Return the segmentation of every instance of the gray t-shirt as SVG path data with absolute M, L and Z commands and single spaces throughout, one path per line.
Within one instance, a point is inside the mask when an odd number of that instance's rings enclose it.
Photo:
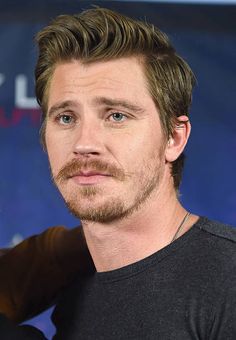
M 150 256 L 138 262 L 120 269 L 101 273 L 91 272 L 83 277 L 78 277 L 71 286 L 66 289 L 53 314 L 52 319 L 57 329 L 54 340 L 82 340 L 158 340 L 187 340 L 191 339 L 206 340 L 236 340 L 236 229 L 201 217 L 198 222 L 187 232 L 171 244 Z

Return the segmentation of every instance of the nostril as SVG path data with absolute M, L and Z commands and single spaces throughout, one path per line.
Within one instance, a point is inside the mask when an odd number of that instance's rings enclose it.
M 84 155 L 99 155 L 100 153 L 99 148 L 97 147 L 93 147 L 85 146 L 87 147 L 83 146 L 84 147 L 80 146 L 81 147 L 76 146 L 74 150 L 74 154 L 78 155 L 78 154 L 86 156 Z

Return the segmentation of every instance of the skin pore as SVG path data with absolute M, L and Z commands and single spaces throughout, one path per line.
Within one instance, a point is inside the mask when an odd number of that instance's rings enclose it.
M 45 133 L 45 140 L 53 178 L 66 203 L 73 214 L 81 219 L 87 243 L 97 271 L 113 270 L 137 261 L 151 254 L 169 244 L 178 226 L 186 213 L 185 209 L 179 203 L 173 184 L 171 173 L 171 164 L 182 152 L 187 142 L 190 132 L 190 122 L 181 124 L 187 120 L 185 116 L 179 117 L 180 125 L 177 126 L 171 139 L 167 140 L 162 128 L 158 111 L 148 91 L 141 63 L 134 56 L 109 61 L 92 63 L 87 65 L 75 60 L 57 65 L 51 79 L 48 94 L 48 108 Z M 191 216 L 182 232 L 186 231 L 196 220 L 197 216 Z

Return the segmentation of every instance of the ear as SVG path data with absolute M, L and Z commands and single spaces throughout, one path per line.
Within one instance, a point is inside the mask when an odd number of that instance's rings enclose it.
M 173 132 L 168 141 L 165 152 L 166 161 L 168 162 L 172 162 L 176 160 L 183 151 L 187 143 L 191 130 L 191 125 L 187 116 L 183 115 L 183 116 L 178 117 L 178 120 L 174 128 Z

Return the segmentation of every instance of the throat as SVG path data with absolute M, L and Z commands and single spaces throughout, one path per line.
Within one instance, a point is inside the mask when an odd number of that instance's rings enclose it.
M 184 234 L 197 220 L 199 217 L 188 213 L 185 209 L 179 206 L 164 215 L 160 220 L 160 215 L 145 214 L 143 219 L 139 215 L 137 219 L 131 218 L 116 224 L 114 223 L 105 224 L 93 222 L 93 223 L 82 222 L 85 237 L 91 255 L 97 271 L 101 272 L 114 270 L 137 262 L 153 254 L 163 248 L 169 245 Z
M 93 259 L 97 271 L 101 272 L 114 270 L 137 262 L 149 256 L 164 247 L 170 243 L 170 239 L 165 237 L 164 226 L 157 228 L 156 224 L 155 227 L 142 225 L 142 227 L 136 224 L 125 228 L 112 226 L 99 226 L 94 224 L 89 226 L 84 226 L 84 232 L 90 253 Z

